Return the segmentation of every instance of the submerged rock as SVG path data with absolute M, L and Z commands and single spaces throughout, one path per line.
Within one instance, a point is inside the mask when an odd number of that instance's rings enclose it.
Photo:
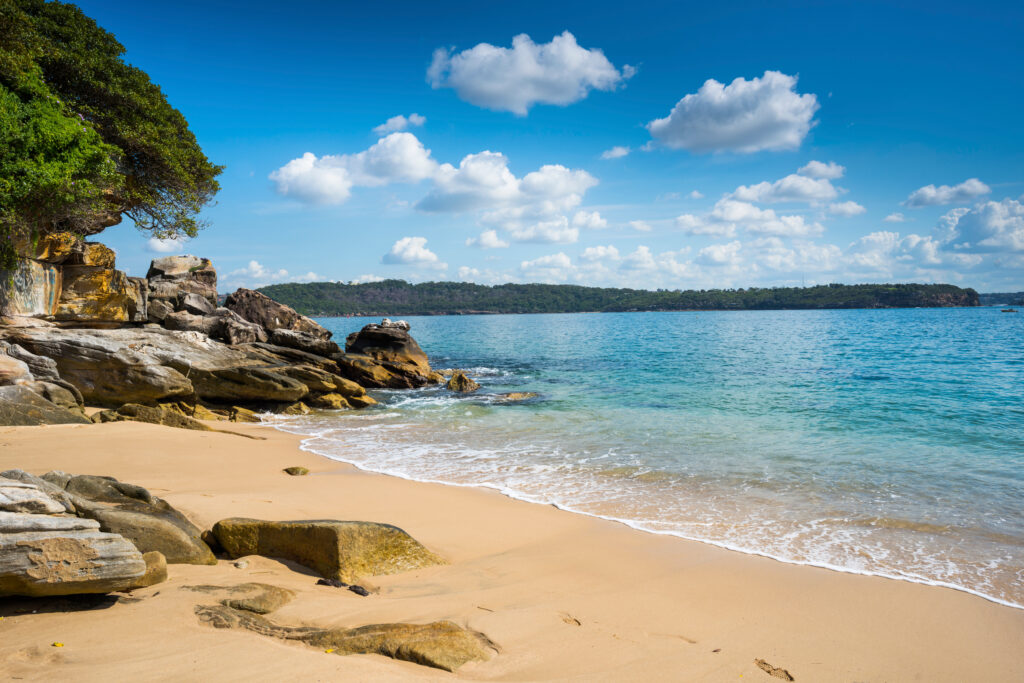
M 232 518 L 219 521 L 212 531 L 230 557 L 257 555 L 287 559 L 312 569 L 325 577 L 353 583 L 360 577 L 396 573 L 443 563 L 441 559 L 399 528 L 391 525 L 370 522 L 321 520 L 276 522 L 245 518 Z

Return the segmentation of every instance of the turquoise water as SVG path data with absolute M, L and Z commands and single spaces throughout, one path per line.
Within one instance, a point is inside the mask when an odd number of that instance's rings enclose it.
M 483 385 L 479 393 L 460 397 L 441 388 L 375 393 L 382 407 L 362 412 L 323 412 L 300 418 L 276 418 L 281 428 L 308 436 L 307 449 L 368 469 L 414 479 L 495 488 L 515 497 L 621 521 L 644 530 L 675 535 L 787 561 L 955 587 L 1021 608 L 1024 598 L 1024 316 L 979 309 L 949 309 L 588 314 L 409 318 L 413 334 L 438 368 L 463 367 Z M 368 319 L 320 319 L 341 340 Z M 539 397 L 521 404 L 496 403 L 494 393 L 533 390 Z

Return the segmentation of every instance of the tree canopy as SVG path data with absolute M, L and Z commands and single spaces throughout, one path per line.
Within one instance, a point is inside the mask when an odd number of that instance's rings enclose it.
M 39 0 L 0 0 L 0 268 L 13 265 L 16 243 L 35 234 L 63 230 L 87 234 L 115 222 L 121 213 L 130 217 L 138 228 L 163 238 L 181 234 L 195 237 L 201 225 L 197 214 L 220 190 L 216 178 L 223 168 L 208 161 L 182 114 L 170 105 L 159 87 L 141 70 L 124 62 L 125 47 L 72 4 Z

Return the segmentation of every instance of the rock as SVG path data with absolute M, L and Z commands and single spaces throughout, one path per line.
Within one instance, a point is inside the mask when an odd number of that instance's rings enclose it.
M 407 321 L 402 320 L 396 321 L 392 321 L 388 318 L 383 318 L 380 327 L 385 328 L 391 328 L 405 331 L 409 331 L 411 327 Z
M 159 551 L 152 551 L 141 554 L 146 564 L 146 569 L 144 574 L 132 585 L 132 589 L 142 588 L 158 584 L 166 581 L 168 577 L 167 562 L 165 557 Z
M 338 364 L 332 360 L 321 356 L 296 349 L 278 346 L 265 343 L 251 343 L 245 345 L 244 350 L 254 359 L 258 359 L 268 363 L 275 364 L 289 363 L 307 365 L 335 374 L 339 372 Z
M 209 300 L 197 294 L 190 292 L 181 292 L 178 297 L 176 309 L 200 316 L 212 314 L 216 308 Z
M 83 408 L 83 401 L 81 396 L 74 387 L 63 383 L 59 384 L 45 381 L 20 382 L 20 384 L 54 404 L 75 413 L 85 416 Z
M 148 302 L 147 315 L 147 319 L 151 322 L 161 324 L 168 315 L 174 312 L 174 307 L 167 300 L 153 299 Z
M 118 417 L 124 420 L 142 422 L 161 425 L 176 428 L 203 431 L 212 431 L 210 427 L 193 418 L 176 411 L 160 407 L 153 407 L 136 404 L 126 404 L 117 409 L 116 413 Z M 115 418 L 102 421 L 121 421 Z
M 156 497 L 143 487 L 118 481 L 112 478 L 87 475 L 69 476 L 62 473 L 47 473 L 43 478 L 54 483 L 64 482 L 61 487 L 71 496 L 79 515 L 98 521 L 102 531 L 119 534 L 135 545 L 140 552 L 159 551 L 170 564 L 216 564 L 216 559 L 211 550 L 202 540 L 200 530 L 164 500 Z
M 163 326 L 169 330 L 180 331 L 189 331 L 198 332 L 208 336 L 213 336 L 213 332 L 216 321 L 213 317 L 194 314 L 184 310 L 180 310 L 166 315 L 162 322 Z
M 34 484 L 10 479 L 0 476 L 0 511 L 36 514 L 58 514 L 66 511 L 64 506 Z
M 468 393 L 473 392 L 479 389 L 480 385 L 471 379 L 462 371 L 458 369 L 452 376 L 446 385 L 449 390 L 462 393 Z
M 321 356 L 328 357 L 336 353 L 340 353 L 341 349 L 335 342 L 317 337 L 306 332 L 284 329 L 275 329 L 270 332 L 269 336 L 270 342 L 274 345 L 297 349 Z
M 349 591 L 361 596 L 366 597 L 370 595 L 369 591 L 361 586 L 357 585 L 351 585 L 347 587 Z
M 313 411 L 304 403 L 300 401 L 289 405 L 280 410 L 280 414 L 296 416 L 307 415 Z
M 353 383 L 339 376 L 318 368 L 309 366 L 290 366 L 277 369 L 279 372 L 305 385 L 310 392 L 326 392 L 343 391 L 354 394 L 359 394 L 357 390 L 353 388 Z
M 34 378 L 41 380 L 60 380 L 56 363 L 53 359 L 30 353 L 18 345 L 0 341 L 0 352 L 17 359 L 27 364 Z
M 495 394 L 492 400 L 504 403 L 517 402 L 537 398 L 538 394 L 534 392 L 509 392 L 511 393 Z
M 224 307 L 218 307 L 212 314 L 218 321 L 214 329 L 214 336 L 228 344 L 235 345 L 262 342 L 266 342 L 268 338 L 266 331 L 260 326 L 245 320 L 231 310 Z
M 232 403 L 238 401 L 266 401 L 295 402 L 309 394 L 308 388 L 302 383 L 287 376 L 281 371 L 259 367 L 244 366 L 210 370 L 194 369 L 190 376 L 196 395 L 206 400 L 224 403 Z
M 73 502 L 73 496 L 66 493 L 63 489 L 63 484 L 57 485 L 19 469 L 13 469 L 0 472 L 0 477 L 33 485 L 38 489 L 44 492 L 52 499 L 61 504 L 65 512 L 72 514 L 76 514 L 76 509 Z
M 273 612 L 291 601 L 295 596 L 294 591 L 263 583 L 245 583 L 233 587 L 227 590 L 232 594 L 241 596 L 222 600 L 220 604 L 233 609 L 242 610 L 262 615 Z
M 129 322 L 144 323 L 148 321 L 148 302 L 149 290 L 148 281 L 143 278 L 128 277 L 129 290 L 130 300 L 127 307 Z
M 215 412 L 200 404 L 191 404 L 183 402 L 174 403 L 160 404 L 160 408 L 171 411 L 183 416 L 200 420 L 220 421 L 228 419 L 228 415 Z
M 150 298 L 163 300 L 176 303 L 180 294 L 196 294 L 208 300 L 212 305 L 216 306 L 217 294 L 216 290 L 217 274 L 209 259 L 201 258 L 189 255 L 163 257 L 152 261 L 147 276 L 150 286 Z
M 56 313 L 61 294 L 62 284 L 62 274 L 59 268 L 49 264 L 31 260 L 21 259 L 13 270 L 0 270 L 0 316 L 51 316 Z
M 318 649 L 340 655 L 359 654 L 375 654 L 453 672 L 469 661 L 486 661 L 497 646 L 481 633 L 463 628 L 449 621 L 441 621 L 424 624 L 406 624 L 398 623 L 369 625 L 351 629 L 342 628 L 288 627 L 275 624 L 265 617 L 232 608 L 225 605 L 197 605 L 195 612 L 200 621 L 216 628 L 249 630 L 262 635 L 290 641 L 300 641 Z
M 223 548 L 222 548 L 211 530 L 203 530 L 200 536 L 201 540 L 208 546 L 215 555 L 224 553 Z
M 29 367 L 26 363 L 18 359 L 5 355 L 0 355 L 0 386 L 13 384 L 24 381 L 33 381 L 33 376 Z
M 310 400 L 310 404 L 316 408 L 332 410 L 337 410 L 348 409 L 352 407 L 344 397 L 336 393 L 329 393 L 314 397 Z
M 257 555 L 287 559 L 308 567 L 325 577 L 353 583 L 360 577 L 395 573 L 443 563 L 441 559 L 399 528 L 391 525 L 370 522 L 321 520 L 309 521 L 267 521 L 243 518 L 232 518 L 219 521 L 212 530 L 230 557 Z
M 18 595 L 35 597 L 87 593 L 104 593 L 130 588 L 145 573 L 146 563 L 133 545 L 118 535 L 100 532 L 96 521 L 73 517 L 0 512 L 0 596 Z
M 292 476 L 303 476 L 308 475 L 309 471 L 307 468 L 299 466 L 294 466 L 288 467 L 282 471 Z M 2 485 L 1 481 L 0 485 Z
M 352 408 L 359 409 L 365 408 L 373 405 L 377 405 L 378 401 L 367 395 L 363 395 L 361 396 L 352 396 L 346 397 L 346 400 Z
M 13 385 L 9 386 L 0 386 L 0 425 L 13 426 L 26 426 L 50 424 L 89 424 L 90 420 L 79 412 L 72 411 L 55 404 L 24 386 Z
M 406 329 L 393 326 L 387 327 L 371 324 L 348 336 L 346 340 L 345 350 L 347 354 L 366 355 L 376 360 L 414 366 L 417 373 L 424 375 L 430 373 L 431 369 L 426 355 Z
M 250 322 L 260 325 L 269 333 L 279 329 L 284 329 L 307 333 L 318 339 L 328 340 L 333 334 L 310 319 L 297 313 L 294 309 L 279 303 L 256 291 L 241 288 L 228 296 L 225 302 L 225 306 Z
M 62 288 L 59 302 L 54 315 L 55 320 L 82 322 L 128 322 L 138 306 L 136 287 L 130 283 L 123 272 L 109 267 L 85 266 L 74 266 L 64 265 L 62 269 Z
M 63 262 L 67 265 L 88 266 L 110 269 L 114 269 L 116 255 L 114 251 L 101 243 L 93 242 L 79 242 L 72 249 Z
M 56 232 L 38 236 L 35 240 L 27 239 L 15 246 L 19 256 L 53 264 L 61 264 L 69 260 L 71 256 L 82 248 L 82 239 L 77 235 L 70 232 Z
M 230 419 L 232 422 L 253 423 L 260 423 L 262 420 L 257 413 L 243 407 L 235 406 L 231 408 Z
M 428 383 L 425 377 L 421 384 L 414 383 L 410 378 L 393 372 L 379 362 L 367 356 L 360 356 L 347 353 L 343 354 L 336 354 L 330 357 L 337 365 L 340 375 L 366 388 L 391 388 L 396 389 L 413 388 L 417 386 L 423 386 Z

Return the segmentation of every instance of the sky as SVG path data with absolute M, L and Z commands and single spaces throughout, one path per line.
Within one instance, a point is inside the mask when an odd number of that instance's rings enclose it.
M 946 282 L 985 291 L 1024 291 L 1024 6 L 1018 3 L 876 2 L 528 2 L 505 3 L 197 2 L 150 3 L 84 0 L 77 4 L 126 46 L 126 61 L 145 70 L 186 117 L 210 160 L 226 166 L 216 204 L 202 213 L 209 225 L 191 241 L 153 241 L 126 222 L 99 237 L 118 252 L 118 266 L 140 276 L 153 258 L 180 252 L 209 257 L 219 272 L 219 290 L 303 281 L 456 280 L 483 283 L 540 282 L 664 289 L 796 286 L 835 282 Z

